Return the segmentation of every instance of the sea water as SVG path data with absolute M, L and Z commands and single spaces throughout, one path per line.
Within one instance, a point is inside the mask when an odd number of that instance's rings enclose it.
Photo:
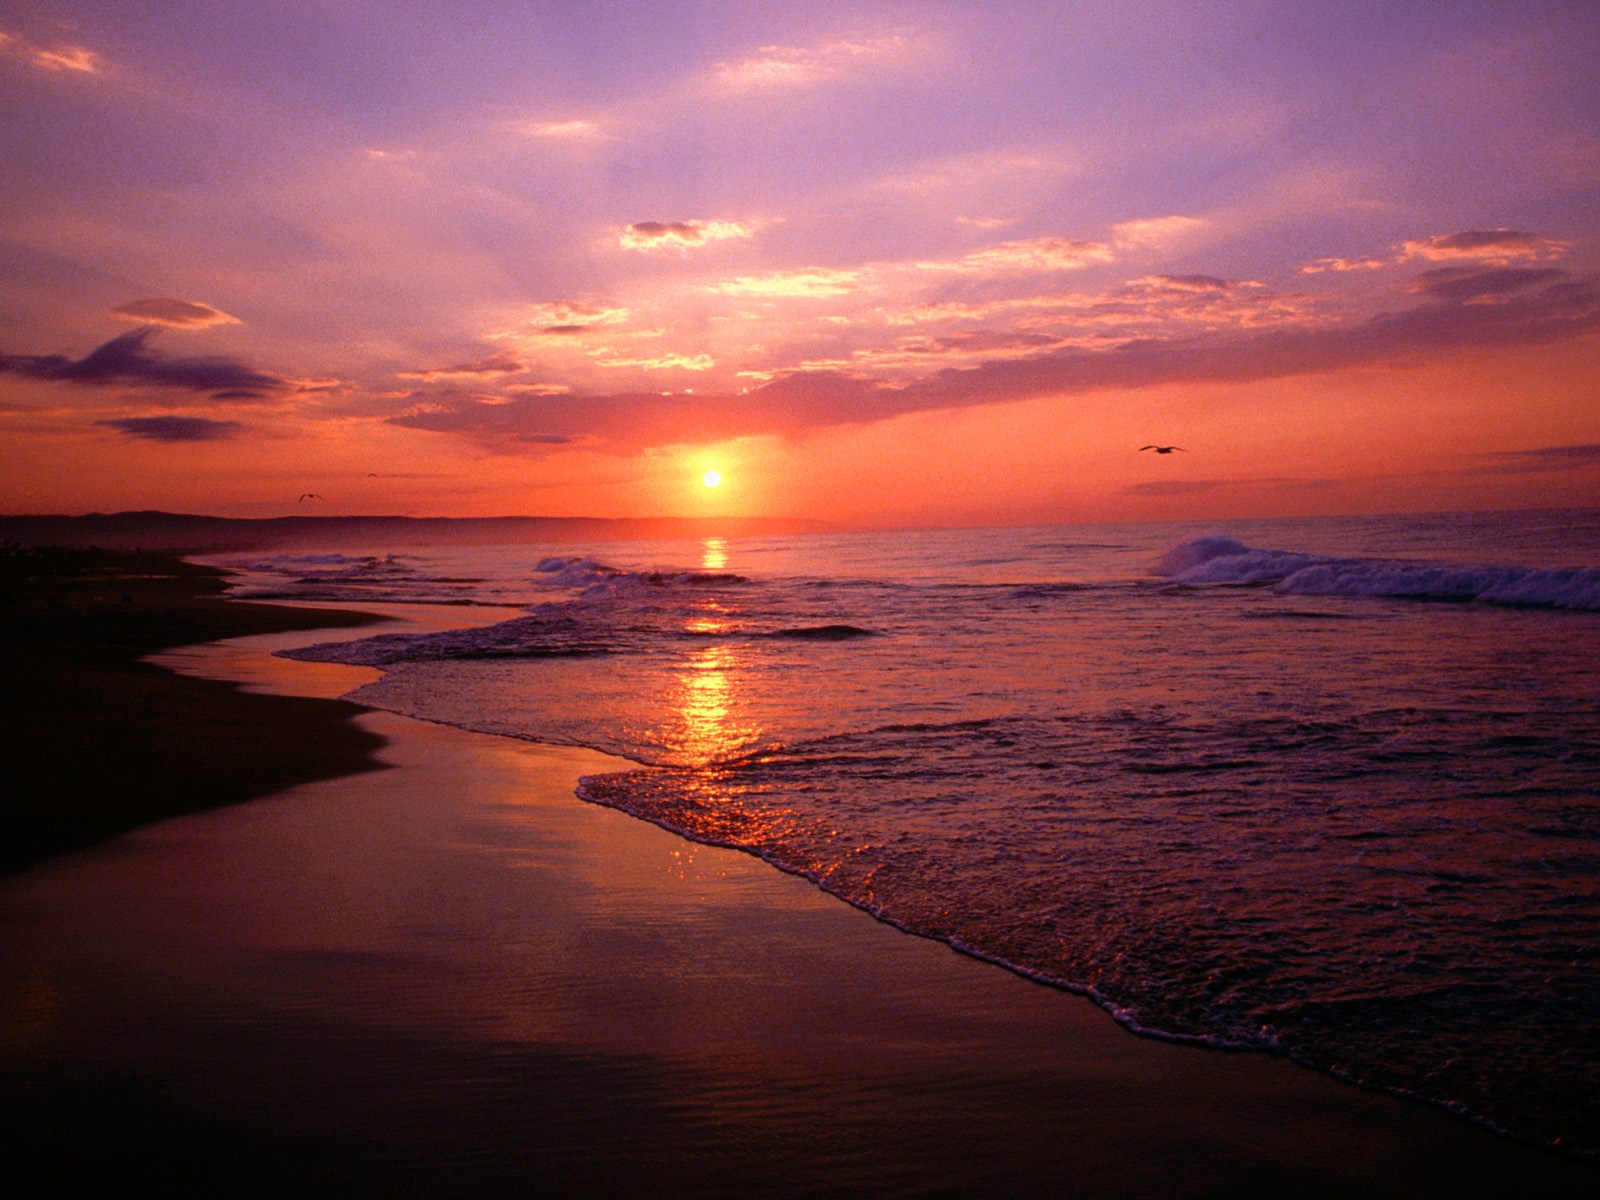
M 1176 1040 L 1273 1052 L 1355 1081 L 1429 1100 L 1516 1135 L 1593 1155 L 1600 1146 L 1600 511 L 1580 511 L 877 533 L 707 541 L 231 556 L 245 595 L 520 605 L 522 616 L 486 627 L 307 648 L 294 657 L 377 665 L 386 673 L 352 698 L 374 707 L 508 737 L 596 747 L 631 759 L 639 769 L 585 778 L 579 794 L 701 841 L 745 849 L 896 925 L 1093 999 L 1132 1030 Z

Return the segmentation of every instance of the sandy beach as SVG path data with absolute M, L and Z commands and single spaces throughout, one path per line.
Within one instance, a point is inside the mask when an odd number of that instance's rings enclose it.
M 328 636 L 284 631 L 348 615 L 227 606 L 228 619 L 280 621 L 275 631 L 167 653 L 158 665 L 100 667 L 86 645 L 71 673 L 35 672 L 28 684 L 40 706 L 77 705 L 59 743 L 23 741 L 35 779 L 82 758 L 109 759 L 128 772 L 130 795 L 164 794 L 170 814 L 240 797 L 245 778 L 264 799 L 159 822 L 16 873 L 0 883 L 0 1059 L 10 1160 L 48 1165 L 63 1188 L 111 1173 L 180 1194 L 284 1195 L 357 1188 L 379 1195 L 1003 1195 L 1589 1196 L 1600 1187 L 1597 1168 L 1501 1138 L 1429 1107 L 1365 1092 L 1266 1056 L 1198 1050 L 1133 1037 L 1090 1004 L 889 928 L 746 855 L 688 843 L 647 824 L 573 798 L 578 777 L 624 765 L 592 751 L 531 745 L 362 710 L 336 699 L 371 671 L 273 659 L 271 650 Z M 141 707 L 160 718 L 137 724 L 84 698 L 133 676 L 202 708 Z M 172 767 L 179 759 L 232 771 L 230 787 Z M 243 743 L 282 763 L 274 775 L 234 754 Z M 153 743 L 131 767 L 123 745 L 135 737 Z M 199 638 L 219 632 L 214 613 L 192 627 Z

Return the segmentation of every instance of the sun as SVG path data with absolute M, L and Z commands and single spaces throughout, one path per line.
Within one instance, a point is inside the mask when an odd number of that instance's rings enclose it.
M 715 488 L 719 486 L 723 479 L 718 471 L 707 471 L 703 477 L 703 482 L 707 488 Z

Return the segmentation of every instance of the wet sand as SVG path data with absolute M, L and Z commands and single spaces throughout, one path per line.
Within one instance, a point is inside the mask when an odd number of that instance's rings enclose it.
M 0 882 L 0 1124 L 10 1162 L 47 1163 L 63 1190 L 106 1174 L 180 1194 L 281 1195 L 353 1189 L 381 1195 L 834 1195 L 1349 1196 L 1595 1196 L 1600 1170 L 1493 1136 L 1433 1109 L 1359 1091 L 1278 1060 L 1165 1045 L 1129 1035 L 1090 1004 L 896 931 L 743 854 L 699 846 L 571 795 L 578 776 L 623 765 L 593 751 L 540 747 L 364 711 L 349 718 L 388 769 L 302 783 L 255 802 L 160 823 Z M 242 683 L 246 699 L 336 696 L 372 674 L 364 669 L 287 662 L 264 653 L 299 633 L 176 652 L 162 661 Z

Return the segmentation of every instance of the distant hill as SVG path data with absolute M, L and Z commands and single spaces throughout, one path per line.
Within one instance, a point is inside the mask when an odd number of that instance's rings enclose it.
M 23 516 L 0 516 L 0 541 L 29 545 L 51 544 L 204 553 L 284 547 L 327 547 L 357 545 L 410 546 L 460 544 L 563 542 L 750 536 L 827 531 L 832 527 L 823 522 L 768 518 L 654 518 L 520 517 L 459 518 L 380 516 L 298 516 L 262 519 L 243 519 L 147 511 L 107 514 Z

